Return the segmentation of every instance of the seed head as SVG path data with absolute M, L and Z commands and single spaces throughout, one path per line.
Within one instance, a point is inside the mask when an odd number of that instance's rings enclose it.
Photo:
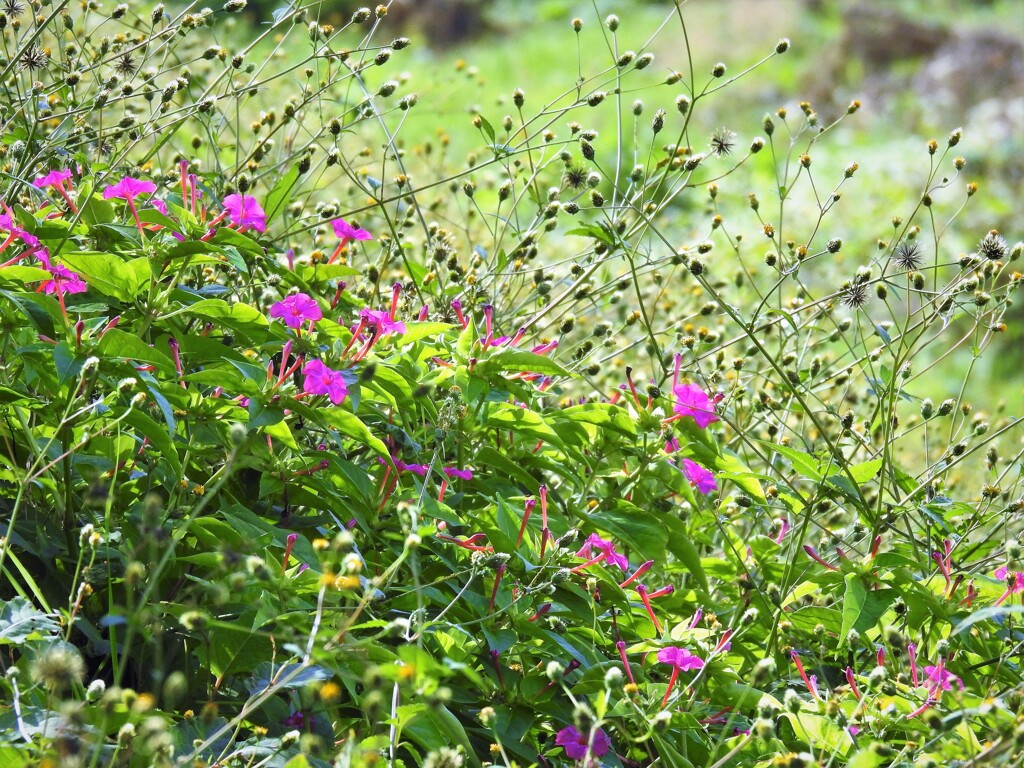
M 918 242 L 905 240 L 899 244 L 894 254 L 893 259 L 894 263 L 903 271 L 913 271 L 918 269 L 923 261 Z
M 867 285 L 862 282 L 855 282 L 844 287 L 841 291 L 841 302 L 850 309 L 859 309 L 867 303 L 868 297 Z
M 992 261 L 1001 260 L 1006 258 L 1009 252 L 1009 246 L 1003 237 L 999 235 L 996 230 L 991 230 L 978 244 L 978 254 Z
M 729 155 L 732 151 L 735 145 L 736 133 L 724 127 L 712 134 L 710 144 L 711 152 L 717 156 L 722 156 Z
M 85 672 L 84 662 L 76 649 L 70 645 L 58 643 L 44 651 L 38 656 L 32 665 L 32 674 L 33 678 L 44 685 L 49 690 L 56 693 L 62 692 L 76 683 L 81 683 Z
M 655 134 L 659 133 L 664 127 L 664 121 L 666 113 L 664 109 L 658 109 L 652 119 L 652 132 Z
M 786 52 L 790 46 L 790 42 L 788 38 L 781 38 L 777 44 L 775 50 L 777 54 L 781 54 Z
M 41 47 L 34 45 L 26 49 L 19 60 L 19 65 L 20 69 L 34 71 L 45 68 L 49 61 L 49 57 Z

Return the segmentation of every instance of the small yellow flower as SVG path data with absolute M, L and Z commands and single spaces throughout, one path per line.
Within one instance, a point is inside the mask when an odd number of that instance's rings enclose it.
M 342 694 L 342 689 L 338 684 L 332 681 L 327 681 L 321 688 L 319 692 L 319 696 L 322 701 L 326 703 L 331 703 L 340 699 Z

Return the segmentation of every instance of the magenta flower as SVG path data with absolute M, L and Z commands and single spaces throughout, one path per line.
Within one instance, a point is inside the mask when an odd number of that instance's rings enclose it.
M 376 330 L 379 336 L 383 336 L 393 333 L 405 334 L 407 328 L 403 322 L 394 320 L 390 313 L 384 310 L 376 310 L 364 309 L 360 311 L 360 322 L 366 326 L 372 327 Z
M 150 201 L 152 206 L 164 215 L 168 215 L 168 209 L 166 203 L 163 201 L 155 198 Z
M 470 470 L 465 470 L 453 467 L 446 467 L 441 470 L 445 475 L 452 478 L 456 478 L 464 480 L 472 480 L 473 476 L 473 472 Z
M 695 670 L 704 667 L 704 661 L 699 657 L 693 654 L 687 649 L 680 647 L 670 647 L 661 648 L 657 656 L 659 662 L 673 665 L 673 666 L 682 671 Z
M 342 219 L 336 219 L 331 222 L 336 236 L 344 240 L 349 241 L 355 240 L 359 241 L 372 240 L 372 234 L 364 229 L 355 227 Z
M 629 567 L 628 559 L 615 551 L 614 542 L 602 538 L 596 534 L 591 534 L 577 553 L 577 557 L 587 558 L 587 562 L 575 567 L 574 571 L 580 570 L 603 560 L 610 564 L 618 566 L 621 570 L 627 571 Z M 593 555 L 593 548 L 600 550 L 597 555 Z
M 321 360 L 309 360 L 301 370 L 305 377 L 303 384 L 303 391 L 308 394 L 317 395 L 328 395 L 333 405 L 339 405 L 349 393 L 341 371 L 330 370 Z
M 54 187 L 63 188 L 63 182 L 71 178 L 73 173 L 69 170 L 54 170 L 49 173 L 36 179 L 33 184 L 38 188 Z
M 1006 592 L 998 599 L 995 605 L 999 605 L 1014 594 L 1024 592 L 1024 572 L 1010 572 L 1007 566 L 1003 565 L 993 573 L 994 577 L 1007 584 Z
M 567 756 L 574 760 L 583 760 L 587 755 L 589 749 L 590 756 L 598 758 L 603 757 L 610 749 L 611 741 L 605 732 L 599 728 L 593 734 L 587 733 L 582 733 L 572 726 L 568 726 L 557 733 L 556 738 L 556 744 L 563 747 Z
M 45 263 L 44 267 L 52 275 L 51 279 L 46 280 L 41 283 L 39 289 L 48 294 L 75 294 L 87 291 L 88 286 L 79 276 L 62 265 L 54 263 Z
M 685 475 L 701 494 L 707 494 L 718 489 L 713 473 L 695 462 L 687 458 L 682 458 Z
M 951 690 L 951 681 L 959 679 L 946 668 L 943 663 L 937 666 L 929 665 L 922 668 L 928 679 L 928 685 L 932 690 L 933 695 L 938 690 Z
M 266 232 L 266 214 L 255 198 L 251 196 L 232 194 L 224 198 L 223 207 L 229 214 L 234 225 L 240 228 L 248 226 L 260 233 Z
M 711 423 L 719 421 L 719 417 L 715 414 L 713 402 L 704 391 L 695 385 L 689 384 L 681 384 L 674 386 L 673 390 L 676 400 L 673 407 L 675 414 L 679 417 L 692 416 L 699 427 L 705 428 Z
M 156 190 L 156 185 L 152 182 L 126 176 L 115 184 L 109 186 L 104 190 L 103 195 L 104 199 L 121 198 L 133 203 L 136 197 L 145 194 L 153 194 Z
M 425 464 L 408 464 L 398 459 L 393 459 L 393 462 L 396 468 L 400 471 L 406 471 L 420 476 L 425 477 L 429 466 Z
M 40 245 L 40 241 L 35 237 L 26 231 L 18 227 L 11 215 L 5 213 L 0 215 L 0 229 L 9 233 L 7 237 L 0 246 L 0 253 L 16 239 L 20 238 L 24 244 L 32 248 Z
M 312 322 L 319 321 L 323 317 L 322 312 L 317 302 L 309 296 L 303 293 L 299 293 L 288 296 L 283 300 L 272 305 L 270 312 L 271 318 L 280 318 L 289 327 L 298 329 L 307 321 Z
M 369 232 L 363 229 L 354 227 L 347 222 L 341 219 L 332 220 L 332 223 L 336 236 L 341 239 L 332 255 L 328 260 L 327 264 L 332 264 L 341 254 L 348 243 L 354 240 L 371 240 L 372 236 Z
M 659 662 L 669 664 L 673 667 L 669 683 L 661 705 L 662 709 L 666 706 L 680 671 L 685 671 L 701 669 L 704 665 L 704 661 L 699 657 L 692 654 L 687 649 L 679 647 L 665 647 L 659 651 L 657 657 Z

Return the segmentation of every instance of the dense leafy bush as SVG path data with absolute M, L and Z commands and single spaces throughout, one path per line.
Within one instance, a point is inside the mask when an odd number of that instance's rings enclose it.
M 427 108 L 401 81 L 380 79 L 409 41 L 379 47 L 385 12 L 361 11 L 336 31 L 301 9 L 282 9 L 260 39 L 232 53 L 209 11 L 112 10 L 5 5 L 4 215 L 0 217 L 0 330 L 1 657 L 0 754 L 5 765 L 607 765 L 636 766 L 1013 764 L 1021 755 L 1021 422 L 993 397 L 976 410 L 964 397 L 973 362 L 946 391 L 950 360 L 979 357 L 998 334 L 1021 275 L 1011 269 L 1023 249 L 984 231 L 973 253 L 949 254 L 945 234 L 975 187 L 958 192 L 960 130 L 921 147 L 927 177 L 918 202 L 886 222 L 875 252 L 843 260 L 841 194 L 861 180 L 857 164 L 819 168 L 811 154 L 843 115 L 825 120 L 808 103 L 764 117 L 753 140 L 697 124 L 702 105 L 732 80 L 725 64 L 693 62 L 666 76 L 618 17 L 573 25 L 566 35 L 598 34 L 607 44 L 559 101 L 530 108 L 525 91 L 512 93 L 509 116 L 475 115 L 480 141 L 468 163 L 454 170 L 442 146 L 409 151 L 398 135 L 410 110 Z M 737 167 L 765 162 L 777 184 L 749 197 L 727 186 Z M 617 129 L 609 137 L 586 127 L 594 110 L 609 110 Z M 685 13 L 677 7 L 666 20 L 685 38 Z M 790 48 L 784 39 L 753 69 Z

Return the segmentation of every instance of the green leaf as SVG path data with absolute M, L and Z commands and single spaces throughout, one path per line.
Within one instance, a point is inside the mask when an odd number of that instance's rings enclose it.
M 455 327 L 453 324 L 436 322 L 415 322 L 405 322 L 406 332 L 400 336 L 400 343 L 403 344 L 413 343 L 422 339 L 441 334 Z
M 660 562 L 664 560 L 668 537 L 666 529 L 653 513 L 645 511 L 623 500 L 615 500 L 616 507 L 592 513 L 589 517 L 590 523 L 595 527 L 608 531 L 615 539 L 623 542 L 630 546 L 636 559 L 644 561 L 652 559 Z
M 481 362 L 478 369 L 482 375 L 492 370 L 502 372 L 527 372 L 568 377 L 573 377 L 572 373 L 556 362 L 547 357 L 523 350 L 505 348 L 493 354 Z
M 117 256 L 108 253 L 88 252 L 61 253 L 59 260 L 69 269 L 77 273 L 93 288 L 103 294 L 125 302 L 133 301 L 139 293 L 142 285 L 138 270 Z
M 373 449 L 376 453 L 390 462 L 390 454 L 385 444 L 371 433 L 368 427 L 355 415 L 341 407 L 318 409 L 321 416 L 328 425 L 343 434 L 353 438 L 357 441 Z
M 818 462 L 813 457 L 806 453 L 789 447 L 780 445 L 776 443 L 769 443 L 765 442 L 769 449 L 780 454 L 790 460 L 794 470 L 804 477 L 817 481 L 822 480 L 822 475 Z
M 849 472 L 856 483 L 861 484 L 866 483 L 876 477 L 884 462 L 883 458 L 878 458 L 849 467 Z
M 60 626 L 52 617 L 38 610 L 24 597 L 16 597 L 0 605 L 0 645 L 20 645 L 29 640 L 51 637 L 60 633 Z
M 245 332 L 264 329 L 269 325 L 267 319 L 255 308 L 247 304 L 236 302 L 230 303 L 220 299 L 202 299 L 189 306 L 164 316 L 164 319 L 183 313 L 197 316 L 212 322 L 221 323 L 231 328 Z
M 279 178 L 277 182 L 268 195 L 263 205 L 268 225 L 283 209 L 285 205 L 291 197 L 291 193 L 299 178 L 300 174 L 298 164 L 293 164 L 285 174 Z
M 303 281 L 309 284 L 315 284 L 343 277 L 360 274 L 360 270 L 351 266 L 342 264 L 324 264 L 314 265 L 301 263 L 295 265 L 295 274 Z
M 709 586 L 699 553 L 694 545 L 693 540 L 686 528 L 686 524 L 677 517 L 667 515 L 658 519 L 668 528 L 667 548 L 687 569 L 696 582 L 697 591 L 706 599 L 709 593 Z
M 990 606 L 974 612 L 955 626 L 952 632 L 953 635 L 958 635 L 966 631 L 975 624 L 984 621 L 991 620 L 998 620 L 1008 615 L 1015 614 L 1024 614 L 1024 606 L 1007 604 L 998 606 Z
M 149 440 L 153 447 L 159 450 L 162 458 L 169 466 L 174 480 L 181 479 L 183 475 L 178 455 L 173 443 L 173 435 L 164 425 L 160 425 L 148 415 L 137 409 L 129 409 L 123 415 L 123 422 L 135 428 L 138 433 Z
M 547 422 L 537 413 L 528 409 L 506 404 L 502 404 L 488 415 L 486 426 L 511 431 L 545 441 L 557 447 L 562 447 L 562 442 L 560 438 Z
M 147 363 L 151 363 L 169 372 L 174 370 L 172 361 L 169 356 L 162 354 L 135 335 L 114 328 L 109 330 L 104 334 L 99 346 L 100 353 L 105 357 L 111 357 L 126 360 L 134 360 Z
M 636 438 L 636 425 L 625 409 L 610 403 L 603 403 L 593 402 L 568 408 L 557 412 L 553 415 L 552 419 L 562 419 L 590 424 L 616 432 L 630 438 Z
M 899 594 L 893 589 L 869 590 L 865 587 L 862 577 L 854 572 L 845 576 L 845 589 L 843 599 L 843 617 L 839 641 L 845 646 L 850 629 L 863 633 L 873 628 Z
M 38 267 L 17 265 L 0 268 L 0 279 L 8 280 L 12 280 L 23 284 L 29 282 L 45 281 L 51 278 L 51 273 L 44 269 Z
M 483 132 L 488 138 L 492 144 L 496 141 L 496 135 L 494 130 L 490 123 L 481 115 L 477 114 L 477 117 L 480 122 L 480 127 Z

